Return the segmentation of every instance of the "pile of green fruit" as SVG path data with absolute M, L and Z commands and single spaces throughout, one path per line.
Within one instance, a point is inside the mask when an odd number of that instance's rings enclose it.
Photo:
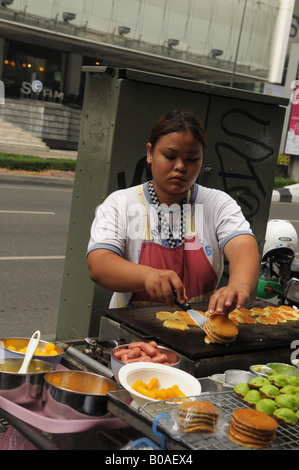
M 299 377 L 295 376 L 285 376 L 277 373 L 266 377 L 256 377 L 251 379 L 249 383 L 240 383 L 234 387 L 234 392 L 239 396 L 241 396 L 246 403 L 254 407 L 258 410 L 276 418 L 277 420 L 287 424 L 294 425 L 299 421 Z

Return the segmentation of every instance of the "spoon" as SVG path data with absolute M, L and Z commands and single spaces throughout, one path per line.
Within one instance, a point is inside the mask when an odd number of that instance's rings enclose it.
M 19 374 L 23 374 L 27 373 L 28 367 L 33 356 L 36 350 L 40 340 L 40 332 L 38 329 L 32 336 L 28 344 L 27 349 L 24 360 L 21 367 L 18 372 Z

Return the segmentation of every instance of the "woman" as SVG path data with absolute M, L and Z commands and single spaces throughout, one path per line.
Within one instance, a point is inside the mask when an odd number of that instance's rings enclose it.
M 175 309 L 173 290 L 177 292 L 178 300 L 192 302 L 209 301 L 209 312 L 216 311 L 227 315 L 234 307 L 241 308 L 248 299 L 257 284 L 260 260 L 256 241 L 248 224 L 235 201 L 224 192 L 195 184 L 203 163 L 203 154 L 206 143 L 206 133 L 197 118 L 189 112 L 174 110 L 160 117 L 152 129 L 147 149 L 147 163 L 151 166 L 152 180 L 141 185 L 112 193 L 97 210 L 88 247 L 88 266 L 91 279 L 106 288 L 115 291 L 110 304 L 111 308 L 143 303 L 166 303 Z M 229 278 L 227 286 L 216 289 L 223 270 L 223 252 L 229 261 Z

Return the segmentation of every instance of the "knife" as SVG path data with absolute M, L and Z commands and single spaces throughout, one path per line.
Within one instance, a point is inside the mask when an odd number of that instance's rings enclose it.
M 183 310 L 186 311 L 199 327 L 203 329 L 203 328 L 205 324 L 208 319 L 209 318 L 205 316 L 197 311 L 193 309 L 189 303 L 185 302 L 183 304 L 179 302 L 176 292 L 173 289 L 174 301 L 175 299 L 175 304 Z

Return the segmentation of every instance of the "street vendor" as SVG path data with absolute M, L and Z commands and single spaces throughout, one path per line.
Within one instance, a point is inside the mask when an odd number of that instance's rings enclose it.
M 236 201 L 223 191 L 198 185 L 196 182 L 202 167 L 204 151 L 207 139 L 205 130 L 196 116 L 186 110 L 174 110 L 162 115 L 153 126 L 147 146 L 147 164 L 151 167 L 152 180 L 136 186 L 114 192 L 96 209 L 96 215 L 92 224 L 90 240 L 88 246 L 88 268 L 91 279 L 100 285 L 114 291 L 109 308 L 117 308 L 133 305 L 167 304 L 175 309 L 173 290 L 176 290 L 179 302 L 209 302 L 209 312 L 216 311 L 226 315 L 234 308 L 241 308 L 249 298 L 258 281 L 260 259 L 256 240 L 249 225 Z M 216 289 L 223 272 L 224 254 L 229 263 L 229 277 L 227 285 Z

